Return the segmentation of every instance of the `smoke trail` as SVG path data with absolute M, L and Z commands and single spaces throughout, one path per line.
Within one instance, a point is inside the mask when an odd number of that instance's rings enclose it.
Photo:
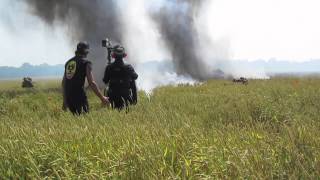
M 165 44 L 157 28 L 156 24 L 153 20 L 149 15 L 148 3 L 150 3 L 150 0 L 127 0 L 121 6 L 124 10 L 120 11 L 123 25 L 123 41 L 129 54 L 129 61 L 134 60 L 135 64 L 152 61 L 158 61 L 167 60 L 171 59 L 171 56 L 167 49 Z
M 104 62 L 102 59 L 105 57 L 103 49 L 95 46 L 100 46 L 99 41 L 107 36 L 118 42 L 123 42 L 123 35 L 126 31 L 122 28 L 120 15 L 117 11 L 117 4 L 113 0 L 52 0 L 48 1 L 38 0 L 25 0 L 32 9 L 33 13 L 38 16 L 50 25 L 54 25 L 56 21 L 68 26 L 70 38 L 75 42 L 77 40 L 88 40 L 90 44 L 94 46 L 92 54 L 94 54 L 93 59 L 95 60 L 94 64 L 96 75 L 103 74 L 101 68 Z M 181 75 L 185 75 L 202 80 L 210 78 L 210 72 L 198 52 L 199 50 L 199 41 L 195 25 L 194 18 L 198 12 L 203 1 L 185 0 L 166 0 L 161 8 L 151 12 L 153 20 L 157 23 L 159 32 L 171 54 L 177 73 Z M 126 10 L 121 8 L 118 12 L 126 12 Z
M 101 85 L 104 68 L 106 63 L 105 58 L 105 51 L 101 46 L 101 40 L 107 37 L 112 39 L 117 42 L 122 42 L 122 31 L 121 24 L 117 15 L 117 4 L 111 0 L 40 0 L 24 0 L 30 8 L 32 13 L 39 17 L 51 26 L 55 26 L 60 23 L 67 28 L 70 39 L 75 44 L 76 42 L 85 40 L 88 41 L 91 47 L 91 52 L 88 57 L 93 61 L 94 72 L 98 82 Z
M 113 1 L 97 0 L 51 0 L 47 1 L 39 0 L 26 0 L 29 5 L 32 9 L 33 13 L 38 16 L 50 25 L 54 25 L 55 21 L 60 21 L 66 25 L 68 25 L 72 38 L 76 40 L 81 39 L 87 39 L 94 44 L 100 43 L 102 38 L 108 35 L 116 41 L 121 41 L 121 28 L 119 20 L 116 12 L 117 6 Z
M 159 29 L 165 42 L 169 49 L 173 57 L 174 64 L 178 74 L 188 75 L 196 79 L 203 80 L 207 79 L 211 77 L 211 73 L 203 59 L 199 53 L 199 40 L 197 32 L 195 26 L 195 19 L 194 17 L 198 14 L 199 8 L 204 1 L 186 0 L 167 0 L 159 10 L 152 13 L 153 18 L 158 24 Z
M 201 7 L 208 1 L 188 0 L 168 0 L 156 1 L 159 6 L 153 6 L 152 8 L 144 7 L 153 3 L 145 1 L 132 2 L 128 0 L 115 1 L 110 0 L 23 0 L 30 8 L 32 13 L 53 27 L 61 25 L 67 28 L 70 39 L 74 43 L 80 40 L 88 40 L 92 48 L 89 59 L 93 60 L 93 64 L 94 72 L 100 85 L 105 65 L 105 50 L 100 46 L 101 39 L 108 37 L 117 42 L 124 43 L 129 51 L 129 57 L 134 57 L 133 63 L 144 62 L 147 60 L 139 58 L 151 57 L 153 53 L 160 57 L 171 58 L 174 65 L 175 71 L 179 77 L 184 76 L 193 78 L 199 80 L 206 80 L 216 75 L 204 59 L 209 57 L 204 57 L 202 53 L 203 46 L 201 46 L 203 40 L 201 32 L 197 29 L 197 18 L 201 11 Z M 136 11 L 133 7 L 141 8 L 141 10 Z M 157 60 L 156 58 L 149 60 Z M 138 21 L 144 21 L 143 23 Z

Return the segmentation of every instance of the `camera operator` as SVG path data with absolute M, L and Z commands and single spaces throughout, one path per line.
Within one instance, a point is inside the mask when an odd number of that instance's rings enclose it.
M 127 55 L 125 51 L 125 48 L 120 45 L 116 45 L 112 50 L 111 55 L 115 60 L 115 61 L 107 66 L 105 72 L 103 80 L 105 84 L 108 84 L 109 86 L 107 94 L 112 107 L 116 109 L 121 110 L 125 108 L 128 110 L 129 105 L 136 104 L 137 102 L 137 91 L 135 81 L 138 77 L 138 75 L 132 66 L 124 63 L 124 59 Z

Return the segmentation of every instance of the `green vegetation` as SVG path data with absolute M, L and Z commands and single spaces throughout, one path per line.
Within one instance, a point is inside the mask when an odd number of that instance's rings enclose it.
M 84 178 L 159 179 L 209 179 L 213 178 L 224 179 L 244 178 L 249 179 L 316 179 L 320 177 L 320 79 L 312 78 L 296 79 L 285 79 L 259 80 L 251 81 L 247 86 L 225 81 L 215 80 L 195 86 L 182 85 L 177 87 L 163 87 L 156 89 L 150 97 L 141 92 L 139 104 L 131 109 L 131 113 L 119 112 L 101 108 L 98 99 L 90 93 L 91 114 L 77 117 L 61 111 L 61 96 L 58 82 L 51 82 L 48 86 L 37 87 L 33 90 L 21 90 L 19 85 L 13 90 L 14 85 L 0 83 L 0 177 L 7 178 L 23 177 L 28 178 Z

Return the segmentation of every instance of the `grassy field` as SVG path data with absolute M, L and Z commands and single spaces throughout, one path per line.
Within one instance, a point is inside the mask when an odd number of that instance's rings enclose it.
M 77 118 L 60 110 L 62 99 L 58 81 L 39 82 L 33 90 L 20 90 L 20 82 L 8 81 L 0 83 L 0 178 L 75 178 L 156 179 L 233 179 L 237 178 L 252 179 L 319 179 L 320 175 L 320 79 L 312 78 L 297 79 L 291 78 L 251 81 L 247 86 L 220 80 L 214 80 L 195 86 L 182 85 L 177 87 L 169 86 L 156 89 L 150 97 L 140 92 L 138 105 L 131 108 L 130 113 L 118 112 L 100 107 L 99 100 L 90 93 L 91 113 Z

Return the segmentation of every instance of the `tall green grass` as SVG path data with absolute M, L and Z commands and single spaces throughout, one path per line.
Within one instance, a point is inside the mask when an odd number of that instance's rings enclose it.
M 138 105 L 131 108 L 129 113 L 115 111 L 101 107 L 99 101 L 93 94 L 89 92 L 91 113 L 78 118 L 60 110 L 62 99 L 59 87 L 59 82 L 29 90 L 6 88 L 1 84 L 0 101 L 0 177 L 7 178 L 99 178 L 144 179 L 233 179 L 237 178 L 254 179 L 316 179 L 320 177 L 320 79 L 307 78 L 301 79 L 285 78 L 287 79 L 253 80 L 247 86 L 220 80 L 214 80 L 195 86 L 181 85 L 177 87 L 170 86 L 157 88 L 150 97 L 140 91 Z

